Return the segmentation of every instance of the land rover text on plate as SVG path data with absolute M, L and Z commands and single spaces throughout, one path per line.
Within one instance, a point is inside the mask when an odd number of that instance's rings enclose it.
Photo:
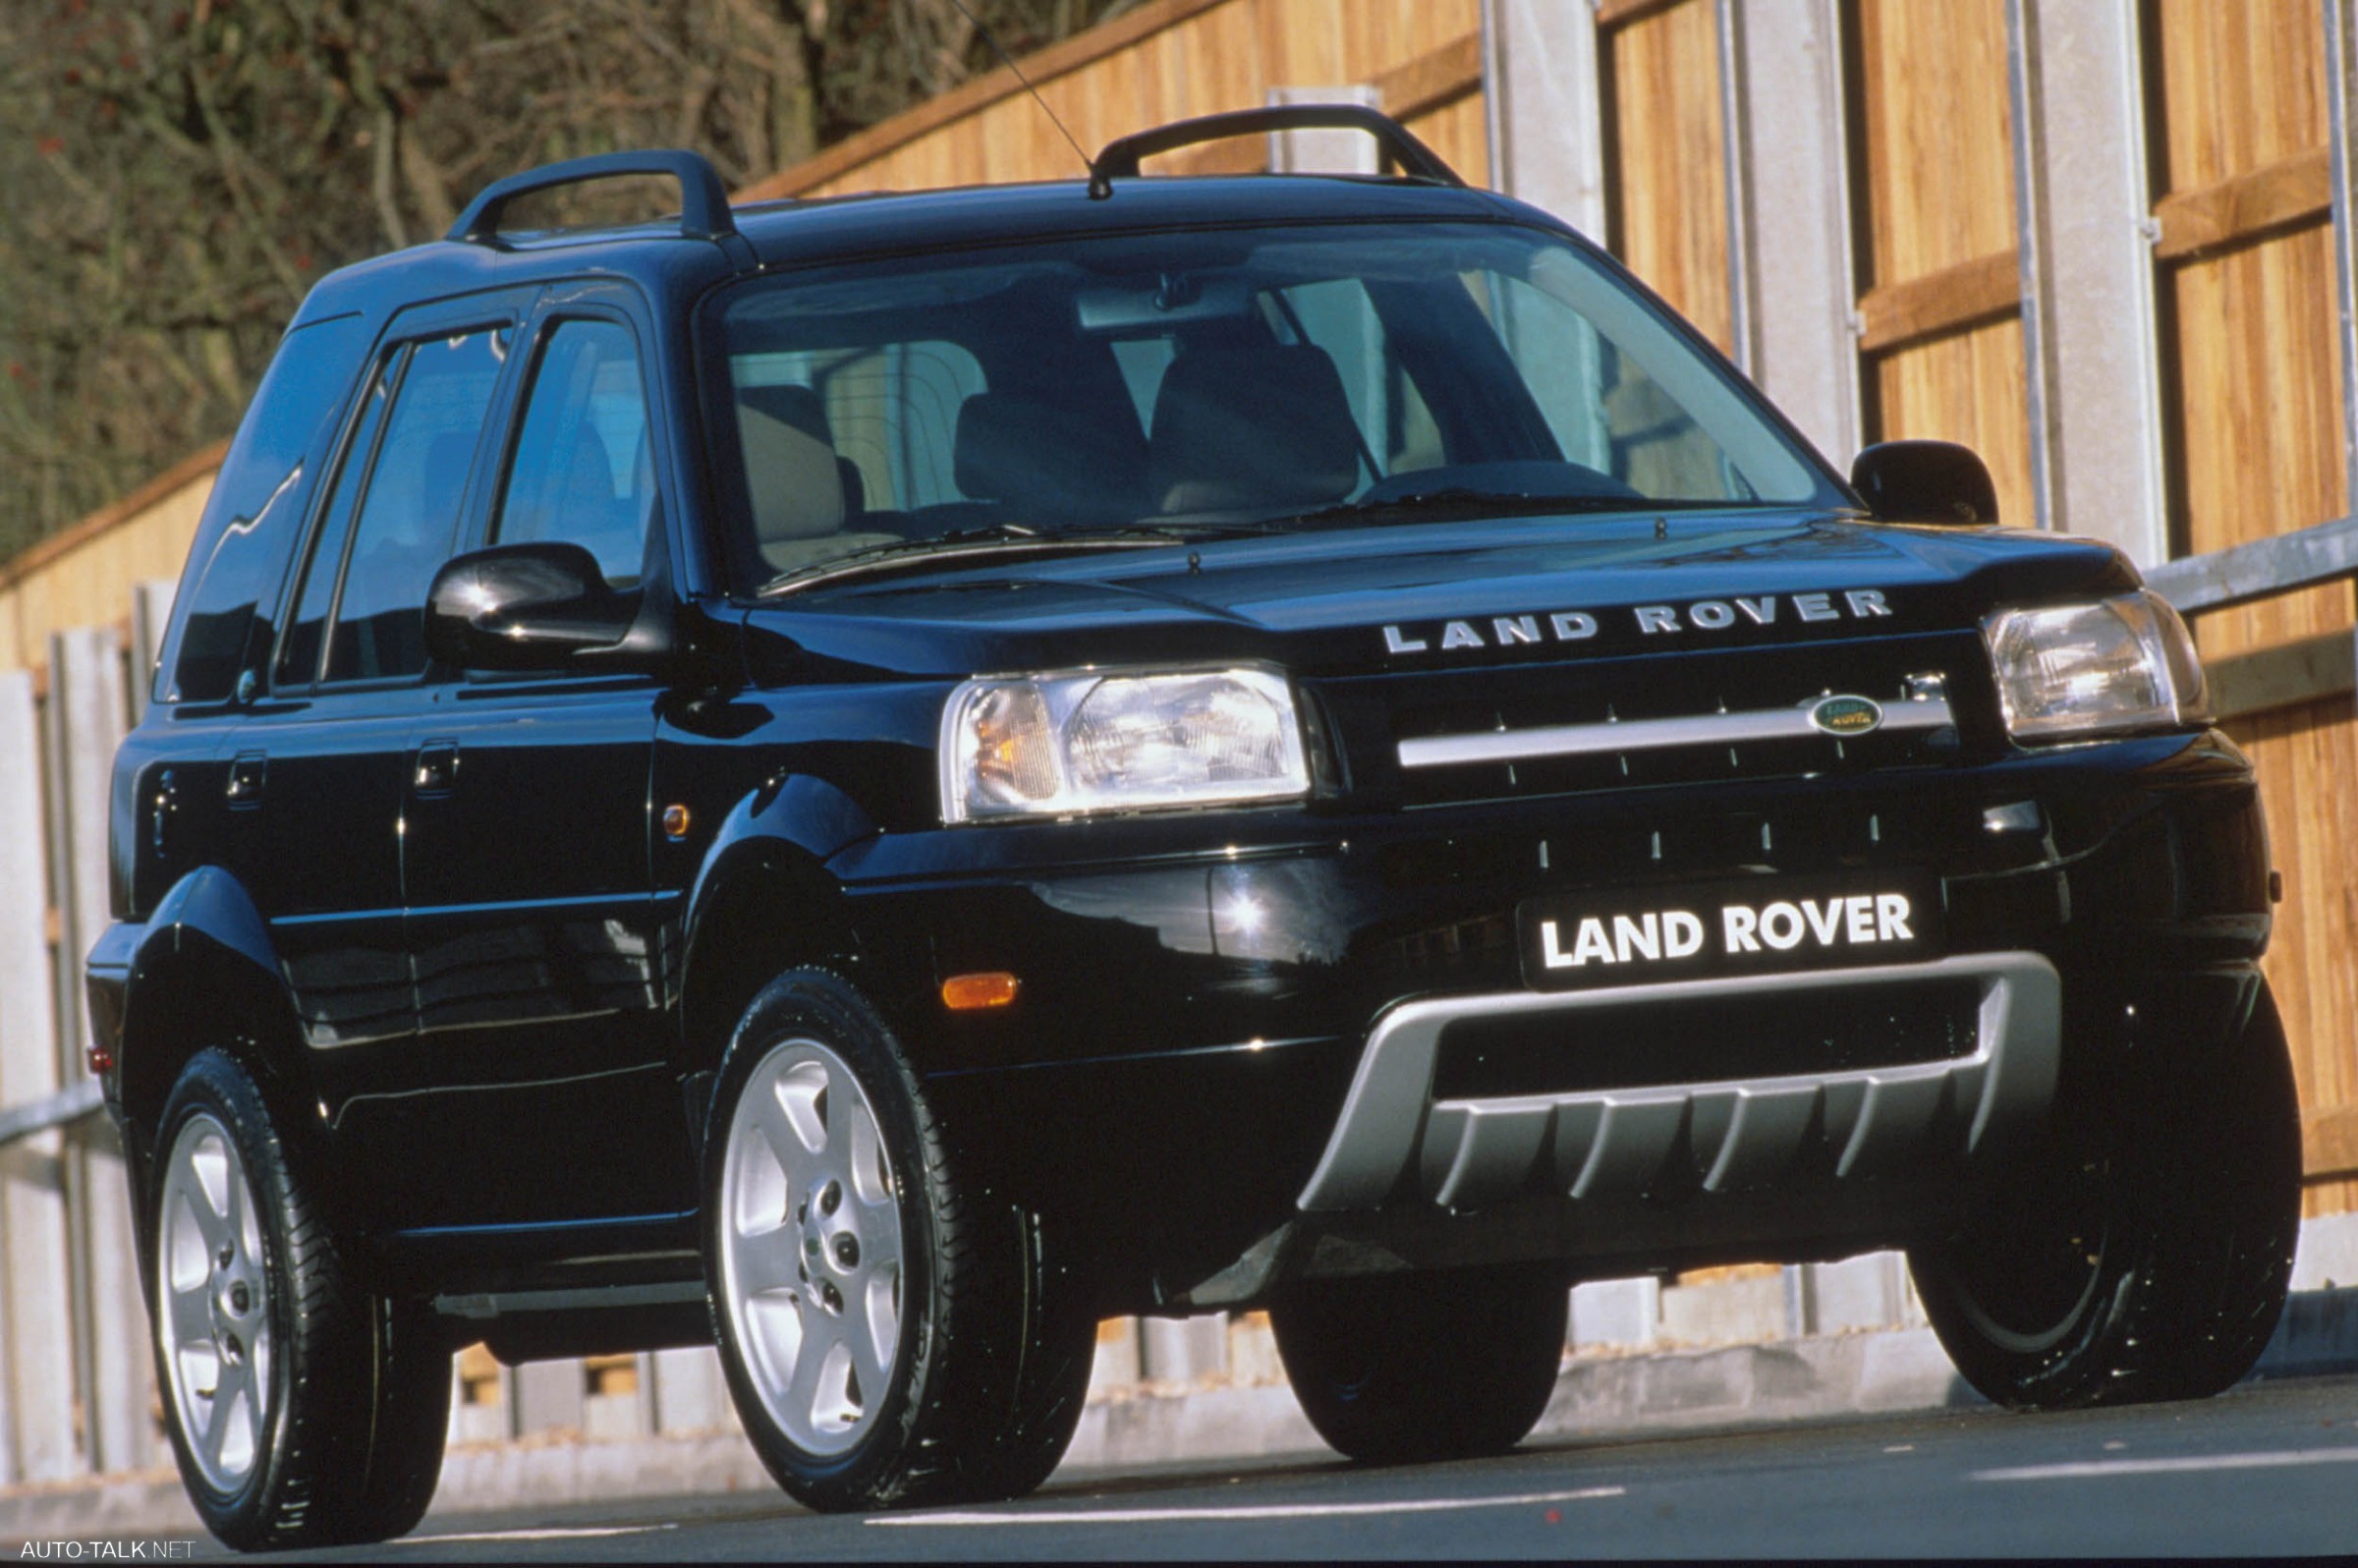
M 1483 1454 L 1520 1441 L 1554 1388 L 1574 1280 L 1902 1246 L 1940 1342 L 1993 1400 L 2035 1408 L 2210 1393 L 2248 1370 L 2281 1311 L 2297 1215 L 2298 1121 L 2282 1031 L 2257 968 L 2272 923 L 2267 839 L 2248 762 L 2209 722 L 2203 674 L 2180 620 L 2106 544 L 2003 529 L 1980 461 L 1937 442 L 1871 447 L 1845 482 L 1723 360 L 1603 253 L 1545 215 L 1463 184 L 1398 126 L 1363 109 L 1292 108 L 1182 124 L 1108 146 L 1087 182 L 731 208 L 693 154 L 615 154 L 499 182 L 440 241 L 335 273 L 302 307 L 223 466 L 179 590 L 148 708 L 113 774 L 114 925 L 89 958 L 95 1061 L 130 1155 L 165 1412 L 190 1494 L 221 1539 L 245 1547 L 382 1539 L 417 1522 L 436 1483 L 454 1347 L 480 1339 L 506 1360 L 716 1342 L 746 1432 L 795 1497 L 831 1510 L 1019 1495 L 1051 1472 L 1079 1421 L 1099 1317 L 1265 1307 L 1303 1410 L 1336 1449 L 1369 1462 Z M 1384 178 L 1138 179 L 1142 155 L 1299 124 L 1368 129 L 1401 172 Z M 519 228 L 510 205 L 562 185 L 658 171 L 679 181 L 679 217 L 599 231 Z

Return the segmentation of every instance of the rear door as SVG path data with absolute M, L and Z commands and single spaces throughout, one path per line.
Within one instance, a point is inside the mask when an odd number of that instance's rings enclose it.
M 684 1218 L 695 1203 L 684 1113 L 665 1045 L 652 940 L 649 870 L 649 767 L 660 683 L 646 675 L 459 675 L 438 687 L 408 774 L 405 836 L 410 941 L 417 972 L 423 1056 L 432 1063 L 437 1092 L 414 1104 L 409 1148 L 465 1175 L 437 1216 L 422 1208 L 414 1223 L 541 1225 L 629 1217 Z M 630 290 L 605 285 L 565 289 L 536 323 L 526 353 L 526 382 L 490 504 L 489 542 L 568 540 L 588 547 L 617 589 L 637 588 L 662 538 L 658 454 L 644 330 Z
M 502 393 L 509 351 L 529 297 L 481 299 L 406 314 L 390 329 L 346 430 L 332 483 L 312 529 L 281 622 L 267 696 L 236 736 L 226 784 L 230 812 L 270 925 L 331 1126 L 340 1145 L 374 1167 L 369 1194 L 397 1215 L 414 1188 L 431 1181 L 387 1141 L 396 1110 L 421 1084 L 413 977 L 404 925 L 401 819 L 414 732 L 427 700 L 421 611 L 426 581 L 452 549 L 481 436 Z

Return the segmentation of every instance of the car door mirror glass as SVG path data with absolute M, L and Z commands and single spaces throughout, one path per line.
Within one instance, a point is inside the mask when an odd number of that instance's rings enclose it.
M 431 584 L 425 613 L 425 646 L 438 661 L 460 668 L 497 670 L 552 669 L 566 666 L 579 654 L 619 647 L 631 634 L 640 616 L 643 593 L 612 589 L 589 549 L 567 541 L 539 541 L 496 546 L 455 557 L 441 568 Z

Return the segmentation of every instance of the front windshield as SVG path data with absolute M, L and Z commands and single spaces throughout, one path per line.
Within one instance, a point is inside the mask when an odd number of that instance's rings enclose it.
M 1828 475 L 1736 382 L 1649 305 L 1577 249 L 1540 231 L 1501 225 L 1399 223 L 1117 236 L 829 267 L 754 279 L 724 294 L 707 316 L 707 347 L 726 367 L 729 416 L 712 422 L 739 582 L 785 587 L 860 563 L 982 549 L 1045 549 L 1478 513 L 1486 508 L 1608 512 L 1680 506 L 1842 505 Z

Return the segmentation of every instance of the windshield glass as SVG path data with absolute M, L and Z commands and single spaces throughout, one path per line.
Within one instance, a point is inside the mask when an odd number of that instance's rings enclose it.
M 1675 506 L 1843 505 L 1823 466 L 1763 413 L 1754 396 L 1635 293 L 1573 247 L 1538 231 L 1500 225 L 1396 224 L 1120 236 L 831 267 L 758 278 L 724 293 L 705 317 L 706 350 L 725 370 L 725 416 L 712 424 L 739 583 L 779 587 L 942 550 L 1024 549 L 1470 514 L 1488 508 L 1604 512 Z

